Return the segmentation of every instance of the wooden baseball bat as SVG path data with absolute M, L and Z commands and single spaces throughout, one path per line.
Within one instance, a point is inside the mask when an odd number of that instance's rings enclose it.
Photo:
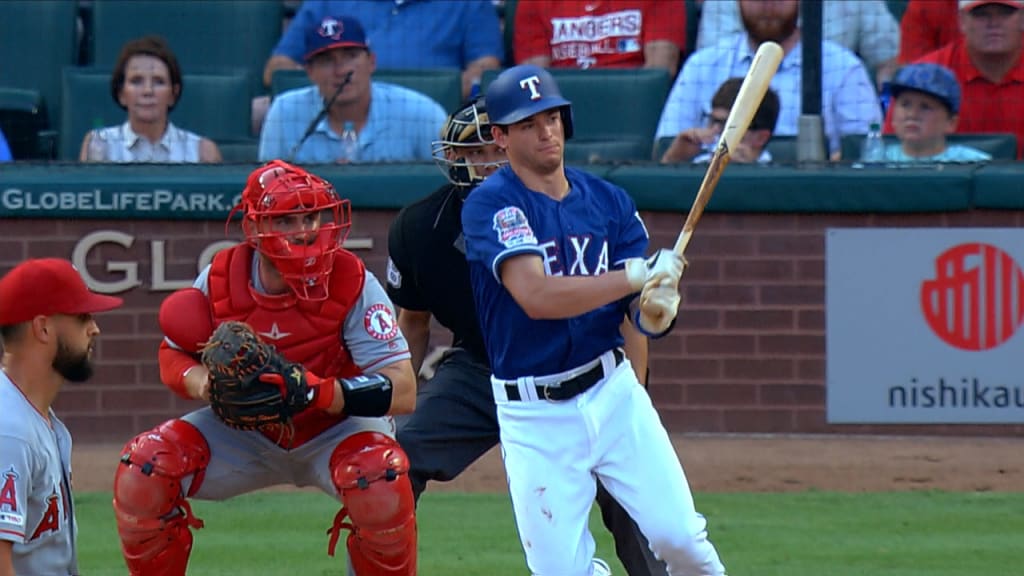
M 751 65 L 742 83 L 699 189 L 674 247 L 676 254 L 683 256 L 693 234 L 695 228 L 730 158 L 730 152 L 735 149 L 745 134 L 755 113 L 762 101 L 772 79 L 784 55 L 782 48 L 776 42 L 765 42 L 759 46 Z

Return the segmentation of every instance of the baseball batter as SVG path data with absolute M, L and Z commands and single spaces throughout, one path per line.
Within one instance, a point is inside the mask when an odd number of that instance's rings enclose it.
M 397 439 L 410 458 L 409 476 L 417 499 L 430 481 L 452 480 L 499 442 L 498 424 L 483 336 L 475 313 L 461 220 L 463 202 L 476 186 L 506 162 L 505 154 L 492 141 L 485 99 L 481 96 L 463 105 L 448 118 L 440 140 L 434 144 L 433 156 L 449 182 L 424 198 L 404 208 L 389 226 L 387 292 L 399 309 L 398 324 L 409 343 L 414 369 L 418 371 L 428 350 L 432 317 L 453 333 L 452 345 L 439 363 L 433 376 L 419 388 L 415 412 L 398 420 Z M 614 537 L 616 553 L 630 576 L 664 576 L 664 564 L 657 561 L 637 528 L 623 508 L 599 485 L 597 499 L 605 525 Z M 627 351 L 642 374 L 646 363 L 646 338 L 628 325 Z
M 247 242 L 219 252 L 190 288 L 173 294 L 161 305 L 160 324 L 166 337 L 159 356 L 162 381 L 182 397 L 210 400 L 216 410 L 208 406 L 138 435 L 125 446 L 115 478 L 113 504 L 125 560 L 133 576 L 185 575 L 192 544 L 192 529 L 203 525 L 191 512 L 187 498 L 221 500 L 276 484 L 315 486 L 343 503 L 331 528 L 328 549 L 332 555 L 341 528 L 351 528 L 347 541 L 350 570 L 358 576 L 414 576 L 416 572 L 416 529 L 407 458 L 395 441 L 391 414 L 411 411 L 415 401 L 415 380 L 406 343 L 397 327 L 392 306 L 380 284 L 356 256 L 341 248 L 349 229 L 349 206 L 327 181 L 282 161 L 273 161 L 253 172 L 240 199 Z M 234 429 L 212 391 L 211 368 L 199 362 L 198 346 L 208 340 L 215 325 L 238 320 L 246 322 L 287 360 L 301 365 L 298 376 L 309 392 L 309 405 L 288 425 L 269 423 L 255 430 Z
M 506 151 L 510 163 L 486 180 L 468 197 L 462 215 L 475 301 L 493 371 L 492 381 L 504 458 L 517 525 L 529 569 L 537 576 L 585 576 L 606 573 L 593 564 L 594 543 L 587 524 L 597 477 L 636 521 L 657 557 L 665 561 L 669 575 L 721 576 L 725 569 L 707 536 L 705 519 L 696 511 L 682 466 L 650 400 L 622 352 L 619 322 L 627 312 L 641 331 L 656 338 L 672 329 L 679 301 L 678 283 L 686 263 L 668 249 L 643 260 L 649 237 L 633 202 L 623 190 L 588 173 L 563 166 L 563 145 L 572 134 L 571 108 L 547 70 L 526 64 L 505 70 L 489 85 L 486 94 L 494 141 Z
M 24 261 L 0 280 L 0 339 L 4 352 L 0 375 L 0 474 L 0 576 L 29 575 L 64 576 L 77 575 L 76 526 L 71 493 L 71 435 L 51 408 L 64 382 L 85 382 L 93 372 L 91 357 L 99 328 L 92 314 L 121 306 L 121 299 L 92 293 L 68 260 L 49 258 Z

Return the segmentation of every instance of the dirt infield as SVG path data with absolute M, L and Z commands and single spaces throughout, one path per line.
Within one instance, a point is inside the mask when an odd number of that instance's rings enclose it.
M 725 436 L 680 435 L 673 438 L 695 492 L 775 492 L 808 490 L 871 491 L 942 489 L 960 491 L 1024 491 L 1024 438 L 876 437 L 858 436 Z M 75 445 L 73 458 L 74 486 L 76 491 L 97 491 L 110 489 L 120 445 L 82 445 Z M 456 480 L 444 484 L 434 483 L 430 490 L 487 491 L 505 491 L 505 479 L 498 450 L 492 450 Z

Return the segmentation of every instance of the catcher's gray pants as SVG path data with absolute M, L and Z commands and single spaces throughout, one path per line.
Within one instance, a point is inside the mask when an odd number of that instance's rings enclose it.
M 466 350 L 452 348 L 442 359 L 433 377 L 419 388 L 416 410 L 411 414 L 396 417 L 398 442 L 406 452 L 411 462 L 410 478 L 416 499 L 424 491 L 429 480 L 450 481 L 499 442 L 498 424 L 488 365 Z M 663 576 L 667 573 L 664 564 L 655 558 L 641 532 L 619 503 L 598 482 L 596 499 L 605 525 L 614 538 L 617 555 L 630 576 Z
M 349 417 L 294 450 L 284 450 L 257 431 L 239 431 L 226 426 L 207 406 L 185 415 L 182 419 L 196 427 L 205 438 L 211 450 L 211 458 L 196 499 L 221 501 L 242 494 L 279 484 L 289 484 L 300 487 L 314 486 L 336 500 L 340 500 L 332 480 L 329 463 L 332 452 L 341 441 L 358 432 L 375 431 L 394 437 L 394 422 L 391 417 L 375 418 Z M 356 576 L 349 561 L 347 567 L 348 576 Z M 345 549 L 343 535 L 340 548 Z

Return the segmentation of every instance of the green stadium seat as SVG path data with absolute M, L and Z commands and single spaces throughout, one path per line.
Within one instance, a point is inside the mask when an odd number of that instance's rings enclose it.
M 655 132 L 670 86 L 670 76 L 662 69 L 592 69 L 586 70 L 554 68 L 548 70 L 553 75 L 565 98 L 573 103 L 574 137 L 566 143 L 566 159 L 571 162 L 646 161 L 651 159 Z M 500 71 L 488 70 L 483 74 L 482 85 L 484 90 Z
M 252 138 L 238 140 L 222 140 L 217 143 L 224 163 L 258 163 L 258 149 L 259 143 L 258 139 Z
M 461 72 L 453 69 L 377 69 L 373 75 L 373 80 L 403 86 L 420 92 L 434 99 L 448 112 L 454 111 L 462 103 L 461 90 Z M 272 76 L 271 91 L 272 97 L 282 92 L 311 85 L 305 70 L 278 70 Z
M 79 55 L 76 28 L 77 3 L 68 1 L 5 0 L 0 3 L 0 52 L 3 56 L 3 61 L 0 65 L 0 87 L 36 91 L 43 102 L 47 126 L 59 126 L 61 95 L 61 71 L 64 67 L 77 64 Z
M 797 137 L 792 135 L 787 135 L 781 136 L 777 135 L 772 137 L 766 145 L 766 150 L 772 155 L 772 164 L 792 164 L 797 162 L 798 155 L 797 150 Z M 659 138 L 655 146 L 655 150 L 653 158 L 658 161 L 671 144 L 675 136 L 667 136 Z
M 45 145 L 50 143 L 45 105 L 41 96 L 37 91 L 8 88 L 0 88 L 0 130 L 3 131 L 14 160 L 48 159 L 52 158 L 52 152 Z
M 262 73 L 264 64 L 280 37 L 284 6 L 280 0 L 217 0 L 183 1 L 93 0 L 91 43 L 92 65 L 109 68 L 115 64 L 122 47 L 127 41 L 150 34 L 158 34 L 166 39 L 178 59 L 184 74 L 202 73 L 224 69 L 245 69 L 250 75 L 253 93 L 262 92 Z
M 284 92 L 309 86 L 311 82 L 305 70 L 303 69 L 283 69 L 275 71 L 272 75 L 270 91 L 272 98 Z
M 1015 160 L 1017 152 L 1017 138 L 1015 134 L 1009 133 L 958 133 L 947 136 L 947 142 L 972 147 L 990 154 L 994 160 Z M 857 161 L 860 157 L 864 135 L 848 135 L 842 137 L 841 142 L 842 158 L 846 161 Z M 887 133 L 883 138 L 886 144 L 898 142 L 897 136 Z
M 171 113 L 170 119 L 176 125 L 218 142 L 223 141 L 238 141 L 250 138 L 251 116 L 248 105 L 252 97 L 249 75 L 244 69 L 216 74 L 184 74 L 182 98 Z M 126 114 L 111 98 L 109 89 L 110 73 L 108 69 L 88 68 L 65 68 L 64 73 L 63 106 L 67 112 L 62 123 L 60 133 L 60 158 L 67 160 L 77 160 L 83 136 L 93 127 L 119 124 L 125 122 Z

